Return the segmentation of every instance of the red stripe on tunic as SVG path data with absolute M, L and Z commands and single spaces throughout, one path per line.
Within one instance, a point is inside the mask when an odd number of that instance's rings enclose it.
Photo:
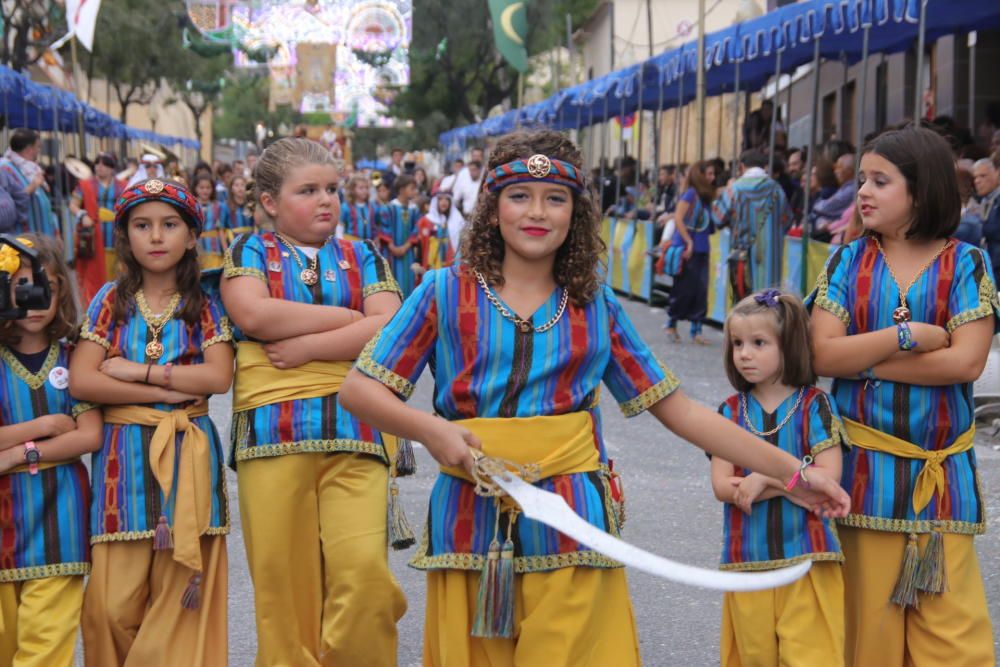
M 573 484 L 572 477 L 568 475 L 553 477 L 553 491 L 564 499 L 572 506 L 573 495 Z M 558 553 L 569 553 L 579 550 L 579 543 L 558 531 L 555 531 L 557 536 Z
M 12 481 L 13 475 L 0 476 L 0 569 L 13 569 L 18 566 L 15 561 L 15 546 L 17 542 L 17 532 L 15 528 L 14 518 Z
M 853 318 L 855 325 L 856 331 L 860 333 L 869 331 L 870 324 L 868 312 L 870 307 L 872 291 L 874 287 L 874 270 L 879 254 L 877 249 L 872 241 L 868 241 L 863 250 L 856 277 L 856 297 Z
M 352 242 L 343 240 L 339 240 L 339 244 L 342 256 L 349 266 L 344 272 L 346 276 L 350 290 L 349 301 L 351 309 L 360 311 L 363 307 L 362 278 L 362 273 L 363 269 L 360 265 Z
M 270 293 L 273 298 L 285 299 L 285 292 L 283 282 L 283 270 L 272 271 L 270 267 L 274 265 L 282 268 L 282 261 L 281 250 L 278 242 L 273 233 L 267 233 L 262 235 L 265 242 L 265 270 Z
M 570 325 L 570 348 L 568 360 L 558 378 L 552 394 L 553 414 L 560 414 L 573 409 L 573 395 L 572 390 L 574 378 L 577 378 L 585 356 L 589 341 L 587 320 L 585 311 L 575 306 L 568 306 L 567 313 Z
M 471 388 L 478 352 L 477 347 L 480 341 L 480 321 L 478 305 L 478 285 L 470 276 L 463 272 L 459 278 L 458 321 L 461 343 L 462 364 L 452 384 L 452 391 L 457 411 L 464 417 L 477 417 L 477 406 L 471 394 Z
M 475 523 L 475 508 L 476 496 L 472 485 L 464 484 L 460 486 L 454 523 L 453 538 L 455 551 L 461 553 L 468 553 L 472 551 L 472 540 Z

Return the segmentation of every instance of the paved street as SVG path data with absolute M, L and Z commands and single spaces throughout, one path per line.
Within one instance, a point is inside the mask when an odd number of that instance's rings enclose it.
M 647 549 L 687 563 L 711 566 L 718 561 L 721 536 L 721 510 L 709 486 L 707 462 L 700 451 L 668 433 L 648 414 L 626 421 L 605 393 L 605 427 L 610 450 L 624 476 L 628 516 L 625 538 Z M 713 665 L 718 663 L 718 631 L 722 595 L 666 582 L 638 572 L 629 572 L 644 664 L 650 667 Z M 640 303 L 627 303 L 626 308 L 643 337 L 653 344 L 655 353 L 679 375 L 686 393 L 714 408 L 731 391 L 722 370 L 720 332 L 708 331 L 714 346 L 706 348 L 685 344 L 677 346 L 666 343 L 660 328 L 664 314 Z M 230 476 L 234 529 L 230 542 L 230 666 L 252 666 L 255 649 L 252 589 L 246 567 L 236 500 L 235 475 Z M 409 600 L 409 610 L 400 624 L 399 664 L 403 667 L 419 666 L 424 605 L 422 574 L 404 565 L 412 550 L 392 555 L 393 567 Z M 419 474 L 400 483 L 413 529 L 420 531 L 435 468 L 426 450 L 417 449 Z M 1000 622 L 1000 535 L 995 524 L 977 541 L 995 626 Z M 977 449 L 991 518 L 1000 510 L 1000 456 L 983 437 Z M 228 401 L 220 399 L 213 401 L 212 414 L 222 432 L 229 428 Z M 428 374 L 424 376 L 413 399 L 415 405 L 429 409 L 432 383 Z

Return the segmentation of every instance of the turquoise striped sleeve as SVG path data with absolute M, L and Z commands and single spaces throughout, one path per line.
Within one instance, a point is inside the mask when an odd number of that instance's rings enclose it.
M 365 298 L 379 292 L 391 292 L 401 297 L 400 289 L 391 271 L 389 264 L 378 252 L 371 241 L 367 241 L 357 244 L 360 246 L 363 287 L 363 294 Z
M 225 254 L 223 274 L 225 278 L 232 278 L 242 276 L 253 276 L 266 282 L 267 278 L 266 250 L 260 237 L 256 235 L 246 234 L 237 238 Z
M 405 400 L 411 396 L 416 382 L 428 361 L 437 339 L 438 322 L 435 285 L 442 270 L 428 272 L 419 286 L 404 302 L 395 315 L 364 348 L 356 363 L 356 369 L 385 385 Z
M 113 331 L 116 324 L 111 316 L 114 301 L 115 289 L 115 283 L 109 282 L 104 285 L 94 297 L 88 307 L 81 325 L 80 334 L 81 339 L 97 343 L 106 349 L 110 348 Z
M 635 329 L 610 287 L 604 286 L 603 294 L 596 297 L 606 299 L 611 351 L 609 362 L 602 379 L 618 402 L 625 416 L 633 416 L 644 411 L 677 389 L 680 382 L 654 355 Z
M 996 316 L 1000 313 L 1000 307 L 991 263 L 986 259 L 982 250 L 974 247 L 962 245 L 959 249 L 959 256 L 956 262 L 955 275 L 949 296 L 948 309 L 950 317 L 945 328 L 950 332 L 967 323 L 987 317 L 994 317 L 994 331 L 998 329 Z
M 814 290 L 807 298 L 805 302 L 807 307 L 811 309 L 814 305 L 833 314 L 846 326 L 850 326 L 851 322 L 850 312 L 851 308 L 848 286 L 848 276 L 853 257 L 854 243 L 839 248 L 829 257 L 825 266 L 819 275 Z
M 826 393 L 817 391 L 808 406 L 808 436 L 807 443 L 809 455 L 815 456 L 823 451 L 840 446 L 848 447 L 849 445 L 838 410 Z

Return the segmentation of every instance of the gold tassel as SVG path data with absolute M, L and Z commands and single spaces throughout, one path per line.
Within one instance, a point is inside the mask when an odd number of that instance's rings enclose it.
M 390 476 L 388 490 L 388 512 L 387 520 L 388 540 L 391 547 L 395 550 L 400 550 L 408 548 L 416 542 L 415 536 L 408 522 L 401 502 L 398 497 L 399 489 L 394 477 Z
M 910 532 L 908 539 L 898 579 L 890 599 L 891 602 L 903 608 L 918 607 L 916 583 L 916 578 L 919 562 L 917 535 Z
M 916 588 L 920 591 L 935 594 L 941 594 L 947 590 L 947 584 L 944 557 L 943 534 L 939 531 L 935 530 L 931 535 L 920 562 L 916 576 Z
M 477 597 L 477 609 L 470 635 L 482 638 L 511 638 L 513 634 L 514 580 L 512 528 L 514 521 L 514 516 L 508 516 L 507 538 L 501 547 L 499 540 L 499 518 L 501 510 L 498 500 L 496 507 L 497 513 L 494 536 L 489 546 L 486 563 L 482 572 Z
M 416 473 L 416 463 L 412 444 L 410 440 L 399 438 L 398 440 L 395 465 L 396 472 L 396 476 L 401 477 L 410 476 Z

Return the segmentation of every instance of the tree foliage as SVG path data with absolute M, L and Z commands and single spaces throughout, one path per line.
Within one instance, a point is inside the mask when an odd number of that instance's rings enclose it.
M 392 108 L 393 116 L 412 119 L 421 126 L 422 134 L 433 136 L 432 146 L 439 132 L 451 127 L 479 121 L 494 107 L 515 97 L 517 88 L 517 72 L 507 65 L 495 50 L 487 3 L 482 0 L 414 0 L 414 34 L 410 53 L 411 83 L 396 99 Z M 527 44 L 529 56 L 565 43 L 565 15 L 569 12 L 576 27 L 596 8 L 599 0 L 534 0 L 526 5 L 529 29 Z
M 194 119 L 196 138 L 200 143 L 202 139 L 202 117 L 204 112 L 218 103 L 228 82 L 226 76 L 232 64 L 232 55 L 228 53 L 205 58 L 191 50 L 178 47 L 164 73 L 164 78 L 170 85 L 173 94 L 169 101 L 181 103 L 189 109 Z
M 255 141 L 254 129 L 257 122 L 263 121 L 268 128 L 276 131 L 280 125 L 292 126 L 300 121 L 300 114 L 292 110 L 290 106 L 282 106 L 272 113 L 269 109 L 269 80 L 266 73 L 245 72 L 232 76 L 223 91 L 218 104 L 214 127 L 215 136 L 221 138 Z
M 65 25 L 64 8 L 56 2 L 46 2 L 39 0 L 0 0 L 0 63 L 20 72 L 41 58 L 52 43 L 61 36 Z

